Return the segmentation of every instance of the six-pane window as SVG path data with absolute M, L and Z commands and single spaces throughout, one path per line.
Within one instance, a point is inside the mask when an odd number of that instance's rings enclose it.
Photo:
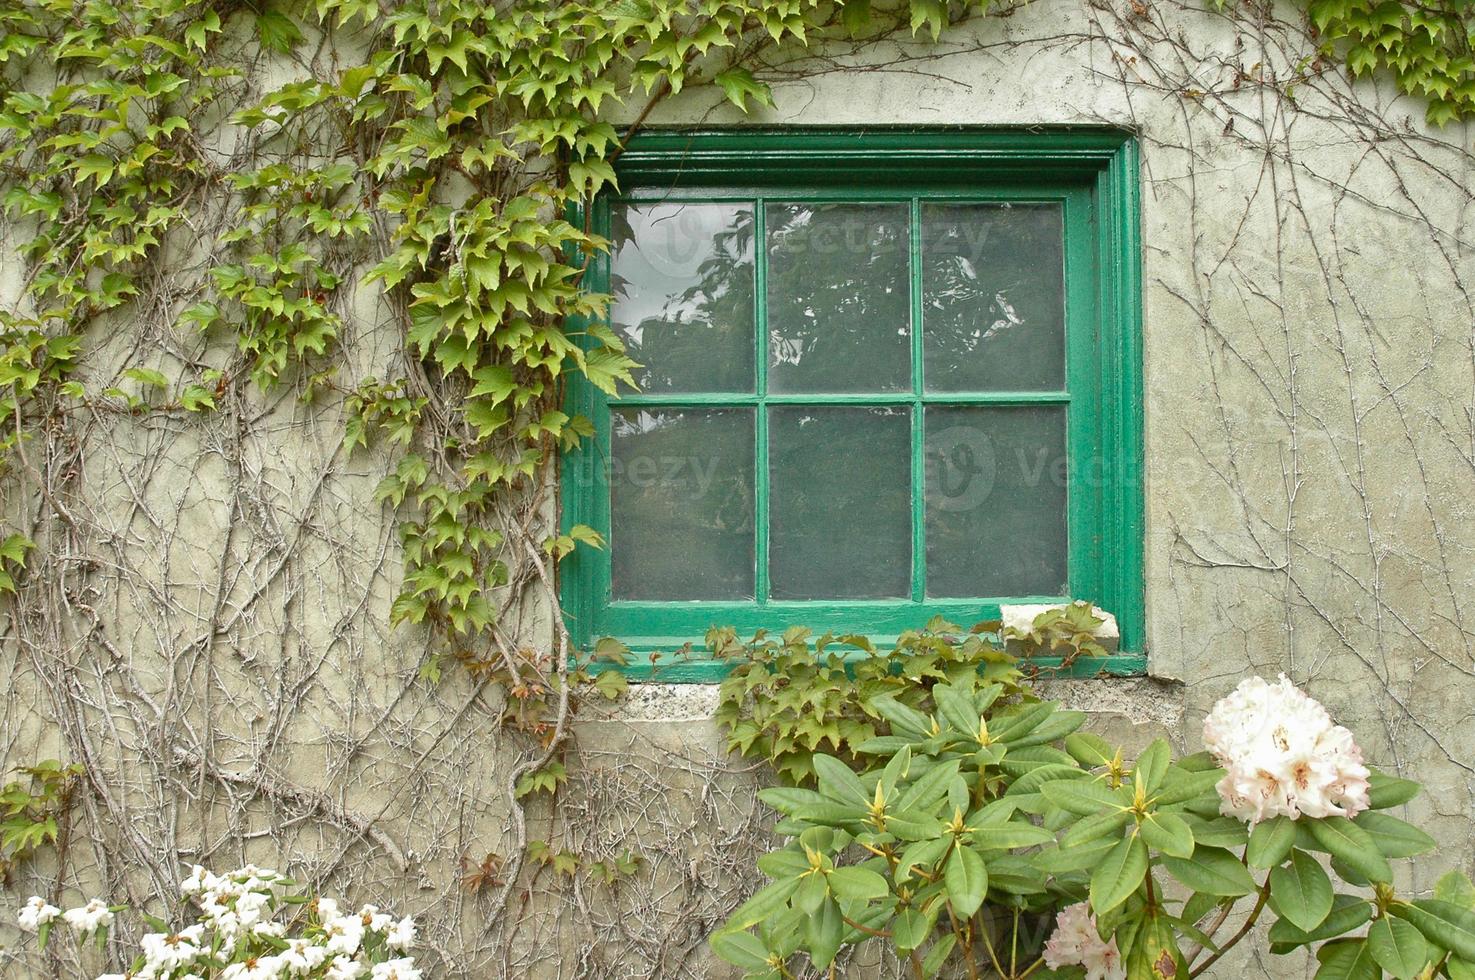
M 881 635 L 920 625 L 934 612 L 966 624 L 996 611 L 1000 601 L 1041 601 L 1101 590 L 1107 493 L 1121 477 L 1102 416 L 1121 392 L 1103 391 L 1102 238 L 1090 181 L 917 180 L 912 187 L 828 176 L 787 185 L 771 173 L 749 185 L 688 178 L 632 187 L 598 202 L 593 223 L 612 240 L 611 254 L 593 265 L 590 280 L 613 296 L 608 323 L 638 363 L 638 392 L 611 398 L 585 388 L 573 407 L 591 412 L 599 434 L 565 482 L 567 511 L 607 535 L 608 549 L 578 558 L 575 632 L 587 637 L 609 633 L 654 648 L 697 642 L 709 625 L 779 628 L 792 624 Z

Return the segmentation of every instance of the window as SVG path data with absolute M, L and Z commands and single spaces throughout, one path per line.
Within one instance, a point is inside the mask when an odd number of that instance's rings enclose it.
M 641 655 L 697 646 L 711 624 L 778 630 L 792 624 L 887 639 L 938 614 L 965 625 L 997 615 L 999 604 L 1087 597 L 1116 614 L 1123 639 L 1118 671 L 1142 666 L 1140 420 L 1134 143 L 1120 132 L 859 131 L 655 132 L 637 137 L 619 160 L 620 191 L 597 200 L 589 219 L 615 246 L 590 267 L 591 286 L 615 296 L 608 322 L 640 364 L 640 392 L 612 399 L 584 384 L 570 392 L 571 408 L 595 422 L 596 436 L 564 461 L 564 525 L 587 524 L 607 535 L 606 550 L 580 549 L 563 568 L 563 601 L 576 640 L 618 636 Z M 661 676 L 711 676 L 689 666 L 668 668 Z

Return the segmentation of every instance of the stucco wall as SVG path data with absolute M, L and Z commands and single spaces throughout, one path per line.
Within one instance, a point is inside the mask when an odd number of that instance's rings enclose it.
M 1475 576 L 1475 309 L 1463 283 L 1473 272 L 1470 129 L 1426 130 L 1420 106 L 1321 63 L 1294 10 L 1244 6 L 1219 14 L 1195 4 L 1053 1 L 1017 6 L 956 29 L 938 46 L 898 38 L 860 54 L 833 48 L 772 69 L 778 107 L 744 119 L 700 90 L 659 107 L 652 123 L 1111 124 L 1141 138 L 1146 416 L 1147 636 L 1153 680 L 1073 682 L 1057 690 L 1128 742 L 1160 730 L 1193 749 L 1203 712 L 1245 674 L 1288 672 L 1356 732 L 1372 762 L 1425 781 L 1430 794 L 1409 808 L 1443 843 L 1409 883 L 1419 889 L 1449 866 L 1472 867 L 1475 711 Z M 459 976 L 716 977 L 701 943 L 743 894 L 764 815 L 752 795 L 763 771 L 721 753 L 710 688 L 649 685 L 618 704 L 581 714 L 563 815 L 532 808 L 529 837 L 563 831 L 588 860 L 637 850 L 645 870 L 617 890 L 545 872 L 511 897 L 513 915 L 486 927 L 488 892 L 462 886 L 466 873 L 505 844 L 507 770 L 525 745 L 497 733 L 500 698 L 454 670 L 436 687 L 416 679 L 425 638 L 385 625 L 400 566 L 392 519 L 370 496 L 393 456 L 343 450 L 341 406 L 329 396 L 304 405 L 292 389 L 241 395 L 204 422 L 94 414 L 46 461 L 81 471 L 65 501 L 83 533 L 54 521 L 37 528 L 42 548 L 75 548 L 30 595 L 65 597 L 60 609 L 18 603 L 0 654 L 9 685 L 0 725 L 7 763 L 85 753 L 103 776 L 86 796 L 80 818 L 110 849 L 75 853 L 71 885 L 135 898 L 176 876 L 176 861 L 275 863 L 329 889 L 420 913 L 436 969 Z M 391 319 L 372 296 L 349 308 L 342 383 L 393 373 Z M 226 363 L 229 346 L 145 326 L 94 338 L 102 363 L 122 366 L 143 354 Z M 1300 976 L 1301 964 L 1262 957 L 1223 967 L 1222 975 Z M 17 901 L 47 875 L 43 859 L 4 894 Z M 6 498 L 22 519 L 40 510 L 32 489 Z M 546 643 L 534 610 L 523 628 L 529 644 Z

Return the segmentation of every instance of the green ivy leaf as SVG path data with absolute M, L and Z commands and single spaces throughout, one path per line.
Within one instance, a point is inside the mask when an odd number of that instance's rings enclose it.
M 768 85 L 755 79 L 748 69 L 739 67 L 721 73 L 714 79 L 722 89 L 729 101 L 745 113 L 750 112 L 747 99 L 752 98 L 756 104 L 770 107 L 774 105 L 771 91 Z

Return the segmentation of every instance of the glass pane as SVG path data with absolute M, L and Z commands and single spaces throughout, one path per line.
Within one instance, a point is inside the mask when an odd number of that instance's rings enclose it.
M 770 587 L 774 599 L 859 599 L 909 596 L 911 575 L 910 410 L 906 408 L 860 407 L 786 407 L 770 409 L 769 436 L 770 478 Z
M 613 248 L 611 263 L 611 325 L 627 344 L 630 356 L 644 367 L 633 374 L 643 391 L 753 392 L 755 355 L 753 206 L 746 204 L 659 204 L 615 204 L 611 209 Z
M 767 318 L 769 337 L 769 390 L 779 392 L 866 392 L 911 390 L 908 207 L 904 205 L 822 205 L 782 203 L 768 205 L 766 216 L 768 249 Z
M 612 593 L 615 599 L 661 600 L 748 599 L 754 598 L 754 416 L 751 409 L 679 410 L 614 409 L 612 416 L 610 477 L 611 511 Z
M 925 414 L 925 479 L 927 592 L 938 597 L 1067 596 L 1067 466 L 1066 415 L 1064 405 L 1035 407 L 927 407 Z
M 928 391 L 1064 390 L 1065 334 L 1062 212 L 1058 205 L 967 204 L 959 205 L 924 204 L 921 211 L 923 283 L 924 383 Z

